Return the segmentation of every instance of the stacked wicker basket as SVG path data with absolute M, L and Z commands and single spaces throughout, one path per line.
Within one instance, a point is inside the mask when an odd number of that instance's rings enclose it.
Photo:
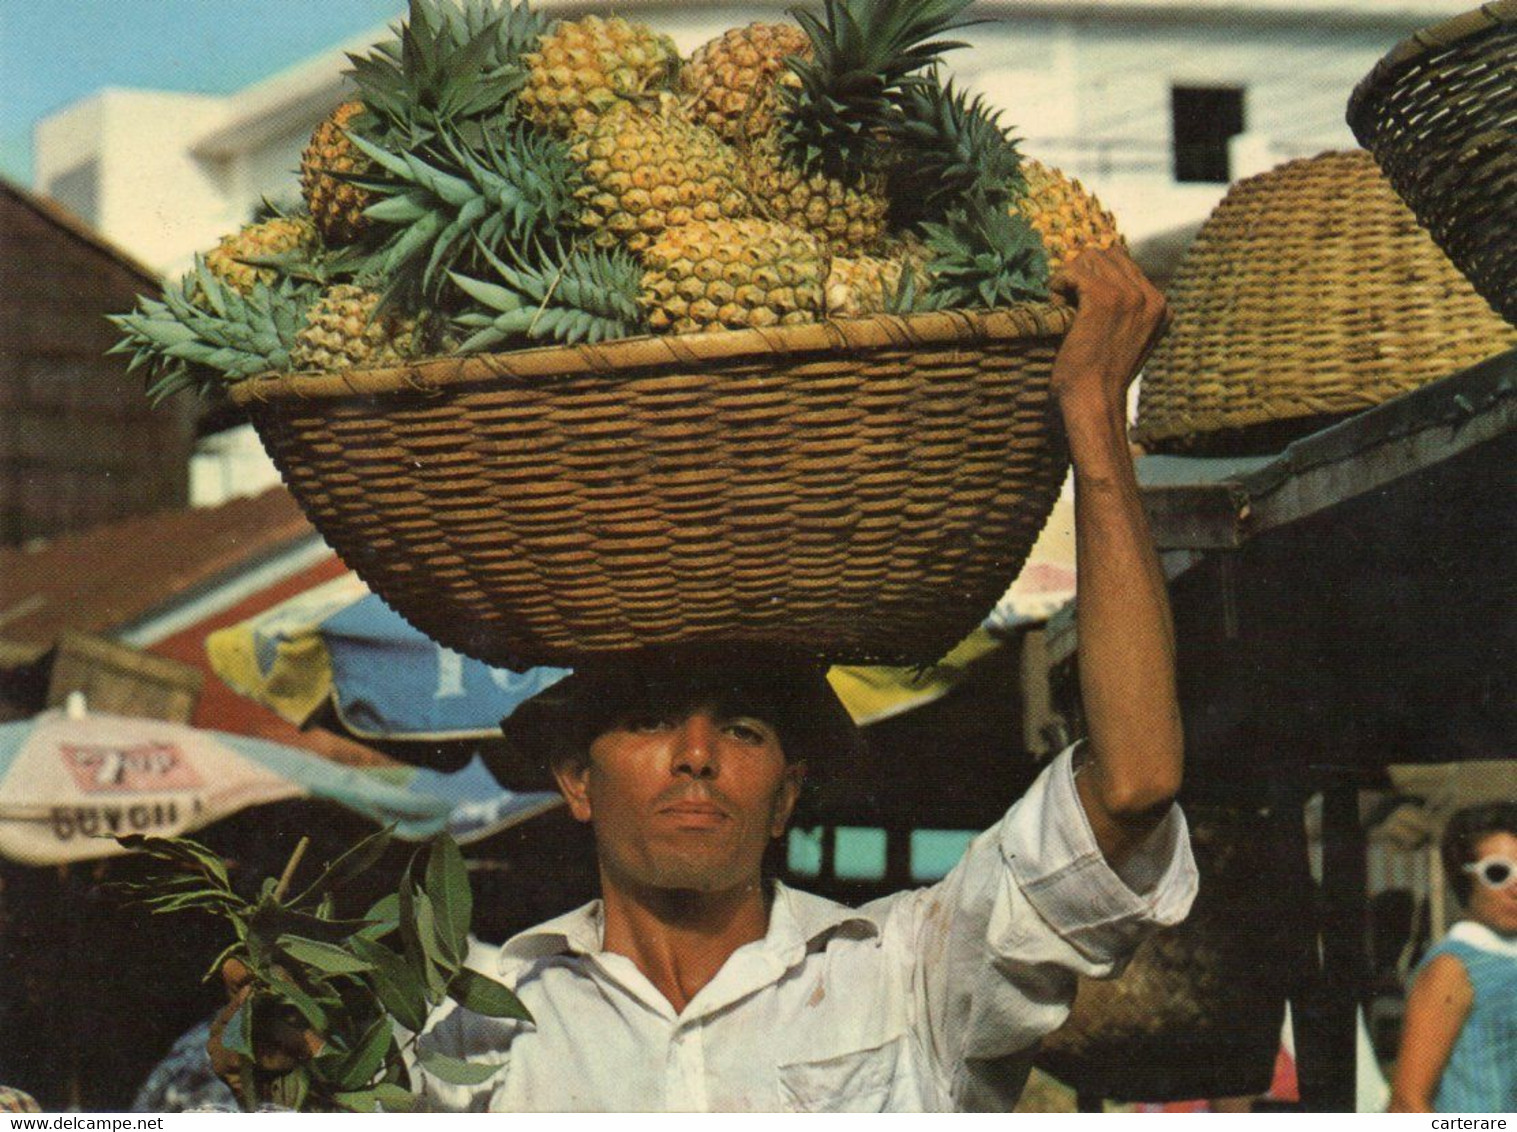
M 1174 327 L 1149 362 L 1142 385 L 1137 436 L 1151 450 L 1233 454 L 1276 450 L 1287 440 L 1343 415 L 1359 412 L 1517 345 L 1517 335 L 1494 314 L 1423 230 L 1364 151 L 1349 151 L 1291 162 L 1236 184 L 1201 229 L 1171 288 Z
M 1387 176 L 1439 243 L 1496 309 L 1517 325 L 1517 0 L 1498 0 L 1447 22 L 1423 30 L 1391 51 L 1355 90 L 1348 111 L 1349 122 L 1360 142 L 1372 151 Z

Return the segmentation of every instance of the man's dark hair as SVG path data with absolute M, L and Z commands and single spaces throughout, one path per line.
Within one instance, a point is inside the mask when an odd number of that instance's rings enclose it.
M 526 702 L 500 724 L 508 744 L 546 768 L 583 764 L 592 742 L 616 723 L 630 716 L 684 712 L 711 703 L 721 714 L 755 716 L 774 727 L 788 762 L 806 762 L 812 775 L 834 758 L 856 755 L 861 742 L 858 730 L 827 681 L 824 666 L 779 651 L 706 647 L 653 651 L 577 667 L 572 675 Z
M 1477 860 L 1477 844 L 1491 834 L 1506 833 L 1517 837 L 1517 801 L 1504 801 L 1465 808 L 1456 812 L 1446 825 L 1441 842 L 1441 857 L 1446 876 L 1461 903 L 1468 903 L 1472 890 L 1472 878 L 1462 867 Z

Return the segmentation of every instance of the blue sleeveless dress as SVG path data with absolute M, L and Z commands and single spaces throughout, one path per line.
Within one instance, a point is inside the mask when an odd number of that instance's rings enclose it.
M 1472 1009 L 1456 1041 L 1434 1099 L 1435 1111 L 1452 1113 L 1517 1112 L 1517 941 L 1505 939 L 1482 925 L 1462 920 L 1424 956 L 1418 971 L 1439 955 L 1449 954 L 1457 958 L 1466 971 L 1474 993 Z

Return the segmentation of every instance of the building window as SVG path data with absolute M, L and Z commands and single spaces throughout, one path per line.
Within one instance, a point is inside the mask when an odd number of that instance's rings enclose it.
M 916 829 L 912 831 L 910 837 L 910 868 L 912 881 L 920 883 L 932 882 L 946 876 L 962 857 L 977 833 L 973 830 Z
M 1177 87 L 1172 87 L 1172 128 L 1175 181 L 1183 183 L 1227 183 L 1231 181 L 1229 140 L 1244 130 L 1244 89 L 1239 87 Z

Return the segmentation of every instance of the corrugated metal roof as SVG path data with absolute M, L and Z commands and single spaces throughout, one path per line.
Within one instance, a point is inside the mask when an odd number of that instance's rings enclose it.
M 103 634 L 137 620 L 175 600 L 184 599 L 314 534 L 293 500 L 282 487 L 255 497 L 238 499 L 217 508 L 164 512 L 114 523 L 53 541 L 36 550 L 0 549 L 0 667 L 19 667 L 40 658 L 66 628 Z

